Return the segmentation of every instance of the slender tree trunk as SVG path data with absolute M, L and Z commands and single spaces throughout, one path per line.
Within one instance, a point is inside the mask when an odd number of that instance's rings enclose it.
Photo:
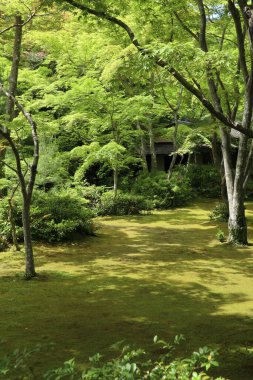
M 244 172 L 248 153 L 247 148 L 248 139 L 245 135 L 241 135 L 238 149 L 238 153 L 234 180 L 234 184 L 232 198 L 232 202 L 229 206 L 229 222 L 228 226 L 229 232 L 229 242 L 236 244 L 247 245 L 247 225 L 245 216 L 244 197 L 244 185 L 245 177 Z
M 176 163 L 177 157 L 178 156 L 177 153 L 173 153 L 172 158 L 172 162 L 171 160 L 170 166 L 168 172 L 168 176 L 167 174 L 168 181 L 171 178 L 172 172 L 174 168 Z
M 176 163 L 177 155 L 177 153 L 175 153 L 177 151 L 178 147 L 178 141 L 177 143 L 178 137 L 178 129 L 179 125 L 178 120 L 178 113 L 180 109 L 182 101 L 183 87 L 181 86 L 179 94 L 179 99 L 176 108 L 172 106 L 168 100 L 167 101 L 167 103 L 174 113 L 174 119 L 175 125 L 173 137 L 173 143 L 174 155 L 173 153 L 172 159 L 168 172 L 168 179 L 170 179 L 172 172 Z M 165 95 L 164 93 L 165 100 L 167 99 Z
M 15 115 L 15 104 L 13 98 L 11 98 L 16 96 L 18 78 L 19 66 L 21 54 L 22 31 L 22 21 L 23 23 L 21 16 L 17 15 L 16 17 L 15 15 L 15 33 L 13 51 L 12 63 L 11 70 L 9 78 L 9 93 L 12 97 L 8 97 L 7 100 L 6 112 L 11 122 L 14 119 Z
M 192 155 L 190 152 L 188 155 L 187 163 L 187 167 L 191 164 L 192 160 Z
M 13 246 L 14 247 L 16 251 L 20 251 L 20 248 L 18 243 L 16 231 L 16 227 L 14 219 L 14 212 L 12 202 L 12 198 L 9 198 L 8 200 L 9 206 L 8 215 L 9 221 L 11 225 L 11 230 Z
M 18 77 L 20 60 L 21 56 L 22 32 L 22 25 L 23 21 L 20 15 L 15 15 L 15 33 L 13 50 L 12 61 L 11 69 L 9 77 L 9 89 L 8 91 L 11 96 L 7 98 L 6 108 L 7 120 L 12 121 L 15 117 L 15 103 L 13 99 L 16 96 Z M 11 226 L 12 241 L 14 248 L 15 246 L 16 252 L 20 250 L 17 239 L 16 228 L 15 221 L 14 223 L 13 213 L 12 196 L 8 199 L 9 207 L 9 219 Z M 4 165 L 0 165 L 0 177 L 5 177 Z M 6 149 L 1 149 L 0 156 L 1 160 L 4 160 L 6 152 Z
M 216 168 L 217 167 L 219 169 L 221 164 L 222 158 L 221 159 L 220 149 L 220 145 L 218 140 L 218 136 L 216 132 L 213 133 L 211 144 L 212 142 L 212 152 L 213 162 Z
M 221 177 L 221 195 L 223 202 L 227 203 L 227 196 L 226 183 L 224 167 L 224 163 L 221 152 L 221 148 L 217 133 L 215 132 L 214 131 L 212 138 L 212 154 L 214 166 L 219 170 Z
M 24 246 L 26 255 L 25 272 L 25 277 L 28 279 L 32 278 L 36 276 L 34 260 L 33 253 L 32 241 L 31 237 L 30 218 L 30 205 L 28 200 L 23 197 L 22 222 L 23 221 L 24 242 Z
M 224 160 L 222 159 L 220 166 L 221 182 L 221 197 L 224 203 L 228 203 L 227 189 L 226 186 L 225 170 L 224 167 Z
M 114 185 L 113 183 L 114 195 L 116 199 L 118 188 L 118 170 L 116 167 L 113 171 L 113 175 Z
M 173 170 L 176 163 L 177 155 L 176 150 L 177 152 L 177 144 L 178 126 L 178 117 L 176 112 L 175 119 L 175 127 L 173 137 L 173 149 L 174 151 L 172 156 L 172 160 L 168 171 L 168 175 L 167 178 L 170 179 Z
M 143 135 L 143 131 L 139 122 L 137 122 L 136 126 L 138 131 L 140 131 L 140 155 L 142 164 L 143 172 L 147 173 L 146 172 L 148 171 L 147 160 L 146 156 L 147 154 L 146 149 L 146 145 L 145 140 Z
M 15 32 L 13 48 L 11 69 L 9 77 L 9 88 L 8 90 L 11 95 L 15 97 L 17 88 L 18 75 L 20 59 L 21 52 L 22 32 L 22 20 L 21 16 L 17 15 L 15 17 Z M 8 97 L 6 101 L 6 112 L 7 118 L 6 116 L 7 121 L 12 121 L 15 116 L 15 105 L 12 99 Z M 4 164 L 0 163 L 0 178 L 4 178 L 5 176 Z M 2 163 L 5 158 L 6 149 L 4 148 L 0 150 L 0 157 Z
M 39 158 L 39 143 L 37 131 L 37 126 L 30 113 L 28 113 L 22 105 L 0 85 L 0 89 L 6 97 L 11 97 L 18 109 L 30 124 L 33 141 L 33 159 L 30 167 L 30 174 L 28 182 L 26 179 L 27 172 L 22 172 L 22 160 L 18 148 L 15 143 L 10 134 L 10 132 L 4 125 L 0 124 L 0 136 L 7 140 L 15 158 L 16 164 L 16 169 L 14 169 L 17 175 L 21 188 L 23 205 L 22 210 L 23 231 L 24 235 L 24 242 L 26 261 L 26 270 L 25 275 L 27 279 L 35 277 L 36 275 L 34 263 L 30 224 L 30 208 L 33 191 L 36 177 Z
M 155 149 L 154 135 L 153 132 L 152 124 L 150 123 L 148 127 L 149 137 L 150 144 L 151 162 L 151 171 L 156 171 L 157 169 L 157 159 Z

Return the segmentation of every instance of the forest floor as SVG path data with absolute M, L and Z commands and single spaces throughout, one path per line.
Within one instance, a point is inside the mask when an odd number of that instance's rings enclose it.
M 96 236 L 87 238 L 81 242 L 57 245 L 35 245 L 38 280 L 24 281 L 21 276 L 23 268 L 23 258 L 21 254 L 0 253 L 0 311 L 1 315 L 0 332 L 1 342 L 0 353 L 12 352 L 15 348 L 32 347 L 39 343 L 43 344 L 41 351 L 32 361 L 36 379 L 40 379 L 41 370 L 58 367 L 65 360 L 75 356 L 79 362 L 87 362 L 87 357 L 99 352 L 106 356 L 111 355 L 110 345 L 122 340 L 135 346 L 156 350 L 152 342 L 154 334 L 169 341 L 177 334 L 184 334 L 186 340 L 180 353 L 187 354 L 201 346 L 208 345 L 220 348 L 220 367 L 218 373 L 232 380 L 252 380 L 253 376 L 253 247 L 238 248 L 219 243 L 216 239 L 217 225 L 210 222 L 208 216 L 215 203 L 206 201 L 183 208 L 143 216 L 109 217 L 98 219 L 101 226 Z M 249 240 L 253 242 L 253 205 L 247 205 L 249 221 Z M 53 351 L 46 345 L 51 342 L 55 344 Z

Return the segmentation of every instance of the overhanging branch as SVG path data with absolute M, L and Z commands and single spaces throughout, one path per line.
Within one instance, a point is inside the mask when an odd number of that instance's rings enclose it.
M 157 58 L 155 62 L 159 66 L 168 70 L 170 74 L 182 84 L 187 90 L 198 98 L 203 106 L 215 117 L 224 125 L 230 128 L 234 129 L 251 138 L 253 138 L 253 130 L 245 129 L 240 123 L 234 123 L 230 120 L 221 112 L 216 109 L 213 105 L 204 95 L 199 89 L 194 86 L 179 72 L 174 68 L 167 65 L 169 64 L 161 59 Z M 131 41 L 141 53 L 145 55 L 149 55 L 149 52 L 143 48 L 135 36 L 134 32 L 132 30 L 126 23 L 115 17 L 110 15 L 105 12 L 92 9 L 84 5 L 79 3 L 75 0 L 64 0 L 69 4 L 81 10 L 100 18 L 104 19 L 113 23 L 119 26 L 125 30 L 129 37 Z
M 124 29 L 127 33 L 132 43 L 136 46 L 138 50 L 142 51 L 143 49 L 141 45 L 137 39 L 133 31 L 132 30 L 126 23 L 119 19 L 106 13 L 106 12 L 95 10 L 86 6 L 83 4 L 81 4 L 74 0 L 66 0 L 64 1 L 75 7 L 90 14 L 97 16 L 97 17 L 105 19 L 119 26 Z

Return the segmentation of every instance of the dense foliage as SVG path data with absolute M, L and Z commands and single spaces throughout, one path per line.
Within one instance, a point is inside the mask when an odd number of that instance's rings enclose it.
M 165 173 L 143 174 L 137 177 L 133 184 L 132 191 L 136 194 L 141 194 L 146 197 L 149 201 L 152 208 L 167 209 L 172 207 L 181 206 L 191 199 L 193 195 L 193 191 L 190 186 L 188 178 L 181 173 L 176 171 L 169 181 Z
M 86 207 L 86 203 L 76 192 L 63 190 L 61 191 L 53 191 L 46 193 L 39 191 L 35 192 L 33 203 L 31 209 L 31 231 L 33 239 L 42 241 L 53 242 L 73 239 L 77 235 L 85 235 L 94 233 L 94 227 L 92 219 L 93 215 L 92 211 Z M 8 204 L 2 200 L 0 210 L 1 210 L 0 219 L 1 239 L 7 242 L 11 242 L 11 226 L 8 220 Z M 21 201 L 18 197 L 13 203 L 14 219 L 16 225 L 17 239 L 22 240 L 23 235 L 22 226 Z
M 98 215 L 135 215 L 141 213 L 141 212 L 149 209 L 148 203 L 144 196 L 121 192 L 118 191 L 116 197 L 114 191 L 110 191 L 105 193 L 101 196 L 98 211 Z
M 209 198 L 219 198 L 221 195 L 221 177 L 218 169 L 213 166 L 209 165 L 202 165 L 190 164 L 186 169 L 182 167 L 182 175 L 185 174 L 185 176 L 188 180 L 191 187 L 196 191 L 198 195 Z
M 73 188 L 85 185 L 113 188 L 114 194 L 101 194 L 94 208 L 102 215 L 138 213 L 143 209 L 179 207 L 195 196 L 220 197 L 220 184 L 232 181 L 227 190 L 241 186 L 241 190 L 230 195 L 228 199 L 241 195 L 239 202 L 244 202 L 246 186 L 250 175 L 251 151 L 249 141 L 239 142 L 243 135 L 229 136 L 227 128 L 249 131 L 251 118 L 248 93 L 245 79 L 250 73 L 251 34 L 241 36 L 239 31 L 249 29 L 250 11 L 229 0 L 215 6 L 212 0 L 200 1 L 189 7 L 187 1 L 179 2 L 173 1 L 165 6 L 164 2 L 151 0 L 140 5 L 137 0 L 114 2 L 107 0 L 90 2 L 78 1 L 29 0 L 26 5 L 17 1 L 8 1 L 0 9 L 2 13 L 0 34 L 3 51 L 1 58 L 0 83 L 10 91 L 10 96 L 16 95 L 22 107 L 16 102 L 10 113 L 8 92 L 1 90 L 0 102 L 2 118 L 13 142 L 3 144 L 4 156 L 0 166 L 1 175 L 9 182 L 1 196 L 10 196 L 17 185 L 15 175 L 21 172 L 15 168 L 17 158 L 11 146 L 16 145 L 24 181 L 19 180 L 23 194 L 34 187 L 28 185 L 30 173 L 37 173 L 35 187 L 43 200 L 49 190 L 63 192 L 66 185 Z M 76 219 L 87 219 L 85 205 L 81 205 L 83 215 L 77 218 L 72 216 L 50 222 L 50 234 L 45 233 L 49 225 L 36 225 L 44 233 L 33 232 L 33 237 L 54 240 L 64 239 L 74 231 L 85 230 Z M 33 152 L 33 136 L 23 118 L 28 112 L 20 112 L 23 106 L 36 121 L 40 151 L 38 171 L 31 169 L 31 157 L 38 157 Z M 159 153 L 159 142 L 172 143 L 172 149 Z M 43 202 L 36 206 L 38 214 L 45 211 Z M 246 223 L 236 230 L 245 232 L 240 240 L 245 240 Z M 27 212 L 30 213 L 31 193 L 28 198 Z M 244 221 L 244 215 L 229 219 Z M 157 171 L 168 172 L 168 179 Z M 24 23 L 14 24 L 17 17 Z M 238 49 L 236 41 L 241 41 L 242 47 Z M 22 225 L 18 220 L 17 233 Z M 17 40 L 18 27 L 21 34 Z M 145 197 L 145 202 L 136 196 Z M 245 173 L 241 168 L 245 165 Z

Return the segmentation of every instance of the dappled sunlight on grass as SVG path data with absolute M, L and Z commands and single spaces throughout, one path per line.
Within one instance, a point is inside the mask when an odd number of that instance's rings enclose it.
M 232 379 L 252 380 L 253 320 L 253 300 L 252 287 L 253 265 L 253 247 L 238 248 L 219 243 L 215 238 L 217 226 L 209 221 L 208 216 L 214 204 L 206 201 L 188 207 L 141 216 L 113 217 L 99 218 L 101 228 L 96 236 L 71 244 L 49 245 L 36 245 L 37 271 L 42 275 L 36 280 L 28 282 L 22 280 L 23 254 L 2 253 L 0 270 L 2 322 L 0 326 L 1 336 L 5 343 L 4 351 L 9 351 L 18 346 L 31 346 L 39 341 L 47 343 L 53 342 L 57 345 L 54 353 L 45 350 L 34 363 L 38 372 L 45 367 L 57 365 L 73 355 L 84 362 L 88 356 L 99 351 L 110 357 L 109 345 L 123 339 L 138 346 L 151 347 L 154 334 L 169 340 L 176 334 L 183 333 L 188 340 L 182 350 L 186 352 L 208 344 L 220 347 L 222 352 L 221 359 L 222 368 L 217 371 Z M 249 225 L 253 225 L 253 206 L 248 204 Z M 250 227 L 250 240 L 253 241 L 253 229 Z M 219 227 L 225 231 L 226 225 L 221 223 Z

